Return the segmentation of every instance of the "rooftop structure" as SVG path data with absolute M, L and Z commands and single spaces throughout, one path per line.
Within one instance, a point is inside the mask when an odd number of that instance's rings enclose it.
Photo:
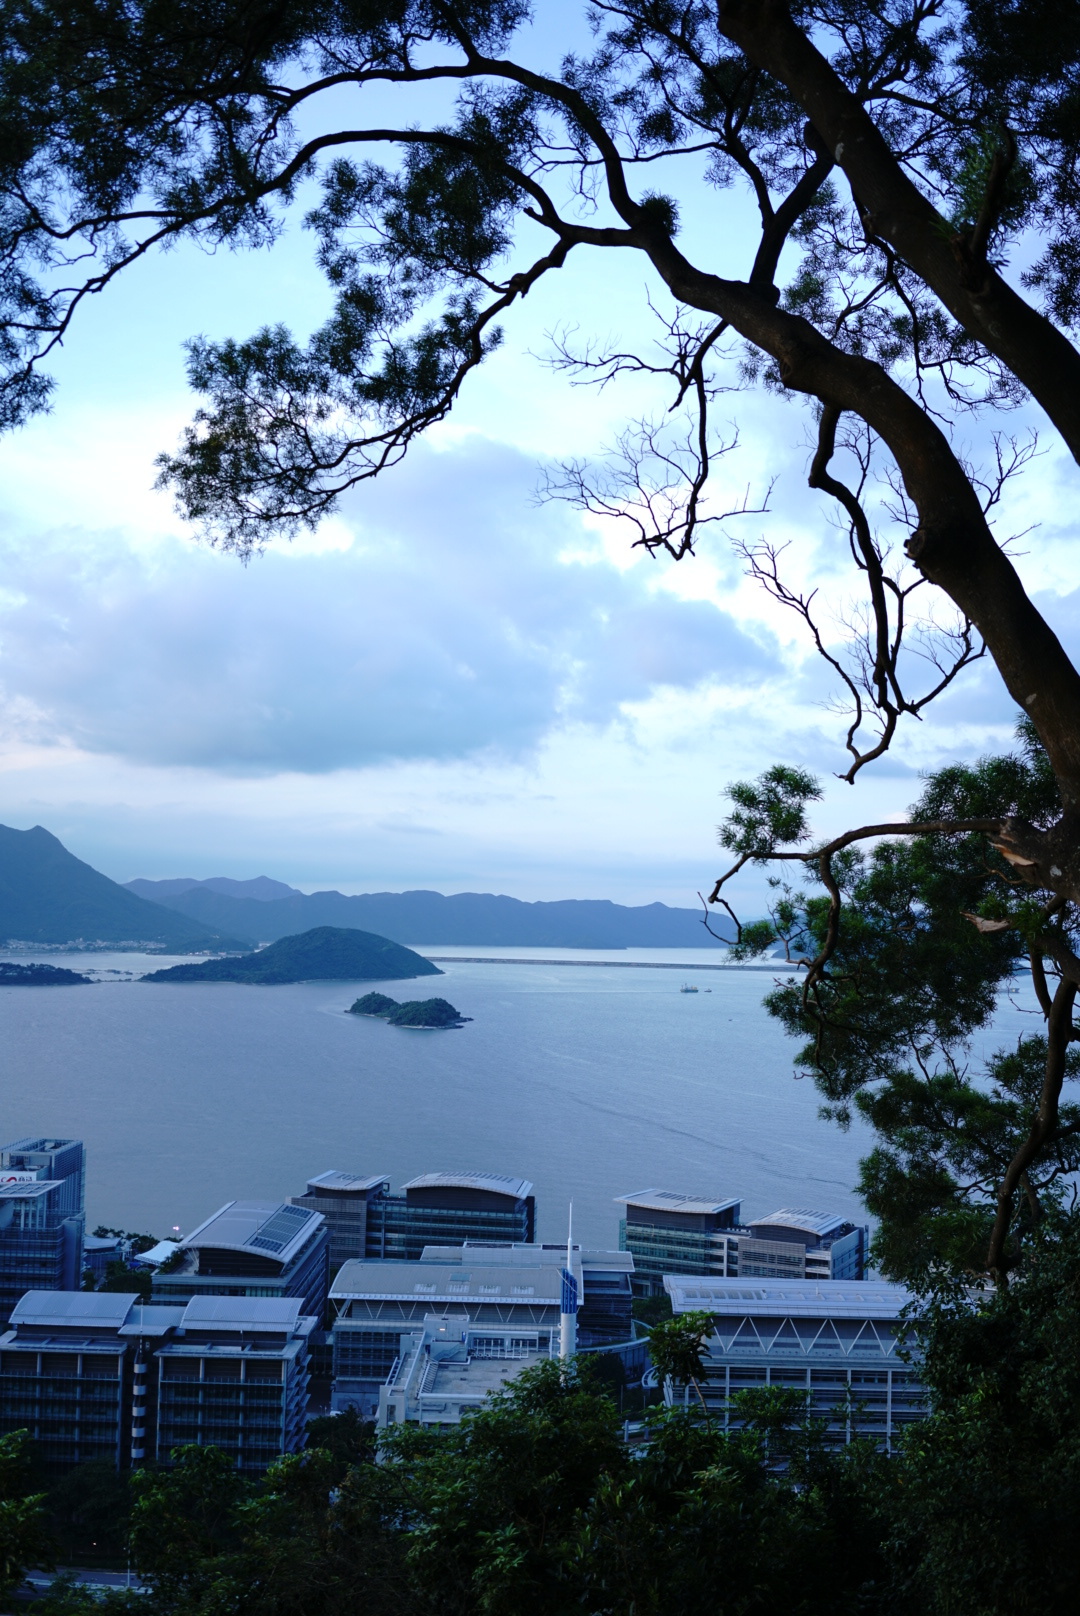
M 827 1433 L 834 1442 L 846 1442 L 855 1434 L 870 1435 L 888 1448 L 901 1428 L 925 1413 L 925 1395 L 916 1369 L 900 1355 L 901 1313 L 913 1298 L 905 1288 L 880 1281 L 743 1280 L 669 1275 L 664 1282 L 675 1313 L 710 1312 L 714 1326 L 704 1357 L 706 1371 L 702 1386 L 707 1407 L 728 1424 L 738 1424 L 739 1414 L 731 1399 L 740 1391 L 767 1384 L 805 1392 L 810 1414 L 827 1422 Z M 678 1396 L 681 1389 L 672 1387 L 667 1395 Z
M 207 1295 L 298 1298 L 304 1313 L 321 1319 L 325 1304 L 328 1279 L 328 1239 L 323 1216 L 317 1212 L 288 1203 L 240 1200 L 227 1203 L 178 1243 L 185 1256 L 183 1264 L 167 1272 L 154 1272 L 152 1301 L 168 1305 L 186 1303 L 194 1297 Z
M 620 1245 L 635 1256 L 635 1285 L 638 1292 L 660 1294 L 665 1274 L 694 1274 L 724 1278 L 754 1277 L 863 1279 L 866 1271 L 869 1231 L 838 1216 L 801 1209 L 787 1209 L 744 1224 L 740 1221 L 741 1203 L 734 1199 L 712 1201 L 655 1188 L 616 1198 L 627 1208 L 620 1226 Z
M 378 1429 L 407 1422 L 444 1429 L 459 1422 L 464 1414 L 476 1410 L 490 1394 L 500 1391 L 524 1369 L 555 1355 L 552 1340 L 547 1332 L 477 1328 L 466 1314 L 450 1313 L 427 1315 L 420 1326 L 400 1338 L 399 1353 L 379 1390 L 375 1416 Z
M 363 1176 L 355 1175 L 336 1170 L 329 1170 L 308 1180 L 308 1189 L 327 1195 L 348 1195 L 367 1192 L 382 1187 L 389 1190 L 389 1180 L 382 1174 Z
M 845 1226 L 845 1221 L 841 1216 L 825 1214 L 802 1208 L 796 1209 L 786 1208 L 762 1218 L 751 1220 L 750 1228 L 760 1237 L 768 1237 L 775 1230 L 775 1237 L 781 1239 L 802 1238 L 808 1243 L 814 1243 L 837 1232 Z
M 341 1269 L 329 1292 L 333 1304 L 348 1305 L 350 1316 L 357 1317 L 368 1308 L 377 1309 L 385 1317 L 390 1303 L 396 1316 L 410 1323 L 434 1310 L 429 1303 L 469 1303 L 493 1317 L 495 1311 L 557 1307 L 561 1293 L 561 1261 L 551 1260 L 544 1266 L 469 1261 L 467 1255 L 457 1263 L 350 1262 Z
M 158 1242 L 153 1246 L 142 1252 L 131 1252 L 128 1257 L 129 1265 L 136 1269 L 156 1270 L 166 1261 L 174 1257 L 181 1248 L 178 1241 L 167 1239 Z
M 425 1204 L 421 1199 L 421 1192 L 433 1191 L 442 1192 L 447 1190 L 457 1192 L 462 1204 L 469 1204 L 475 1194 L 523 1201 L 533 1194 L 532 1182 L 514 1177 L 487 1173 L 427 1173 L 412 1179 L 402 1187 L 407 1196 L 411 1196 L 415 1204 Z M 449 1204 L 447 1198 L 440 1193 L 437 1198 L 433 1196 L 428 1204 L 437 1205 Z
M 641 1212 L 667 1214 L 681 1221 L 691 1218 L 705 1219 L 708 1227 L 730 1227 L 738 1224 L 742 1203 L 737 1199 L 713 1201 L 654 1188 L 614 1198 L 618 1201 Z M 656 1226 L 665 1227 L 664 1220 L 657 1220 Z

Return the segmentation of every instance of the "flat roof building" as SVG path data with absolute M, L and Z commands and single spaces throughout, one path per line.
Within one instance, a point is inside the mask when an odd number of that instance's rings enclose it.
M 330 1300 L 336 1316 L 333 1328 L 333 1409 L 356 1408 L 368 1418 L 418 1418 L 420 1405 L 412 1401 L 418 1370 L 415 1358 L 431 1340 L 430 1319 L 454 1316 L 457 1342 L 469 1360 L 523 1363 L 558 1354 L 566 1248 L 430 1248 L 418 1262 L 354 1261 L 344 1265 L 331 1285 Z M 574 1252 L 573 1274 L 579 1296 L 584 1288 L 580 1249 Z M 389 1403 L 379 1398 L 392 1379 L 394 1394 Z M 443 1411 L 434 1423 L 452 1423 L 457 1416 Z M 409 1360 L 413 1380 L 400 1367 Z M 379 1413 L 388 1406 L 398 1410 L 398 1414 Z M 477 1386 L 476 1371 L 469 1385 Z
M 57 1472 L 79 1464 L 102 1459 L 121 1469 L 143 1458 L 140 1442 L 133 1444 L 136 1365 L 178 1323 L 182 1310 L 143 1307 L 131 1293 L 30 1291 L 13 1308 L 8 1330 L 0 1338 L 0 1433 L 26 1428 L 48 1471 Z M 145 1381 L 140 1406 L 146 1408 Z
M 746 1280 L 711 1277 L 668 1276 L 664 1282 L 675 1316 L 691 1312 L 708 1312 L 714 1325 L 705 1347 L 702 1389 L 707 1408 L 727 1425 L 738 1425 L 740 1416 L 732 1400 L 738 1392 L 768 1384 L 805 1393 L 809 1414 L 826 1422 L 829 1439 L 844 1444 L 855 1434 L 871 1436 L 888 1449 L 903 1426 L 925 1415 L 925 1393 L 915 1366 L 900 1356 L 901 1313 L 913 1298 L 904 1287 L 881 1281 Z M 674 1395 L 687 1395 L 684 1388 L 675 1388 Z
M 321 1320 L 325 1310 L 328 1282 L 328 1237 L 321 1213 L 289 1203 L 240 1200 L 227 1203 L 179 1243 L 183 1264 L 164 1272 L 159 1268 L 153 1275 L 152 1302 L 167 1305 L 182 1305 L 198 1296 L 298 1299 L 303 1314 Z
M 175 1330 L 156 1352 L 157 1402 L 153 1433 L 153 1456 L 160 1465 L 169 1463 L 173 1450 L 186 1444 L 213 1445 L 231 1456 L 243 1472 L 260 1473 L 279 1456 L 303 1448 L 308 1398 L 308 1342 L 319 1320 L 302 1314 L 299 1299 L 199 1295 L 187 1304 Z
M 48 1137 L 22 1139 L 0 1149 L 0 1324 L 8 1319 L 21 1296 L 28 1290 L 77 1290 L 81 1282 L 84 1229 L 85 1152 L 81 1141 Z
M 401 1337 L 398 1355 L 379 1391 L 374 1413 L 376 1426 L 380 1431 L 396 1424 L 413 1423 L 430 1428 L 446 1429 L 460 1422 L 463 1415 L 478 1409 L 489 1395 L 500 1391 L 525 1369 L 557 1354 L 557 1331 L 555 1351 L 547 1334 L 520 1329 L 513 1333 L 475 1326 L 466 1314 L 448 1313 L 427 1315 L 419 1326 Z
M 627 1209 L 620 1223 L 620 1247 L 634 1253 L 636 1289 L 643 1294 L 661 1294 L 665 1274 L 691 1274 L 722 1278 L 753 1277 L 845 1279 L 863 1280 L 868 1259 L 869 1231 L 838 1216 L 791 1208 L 745 1224 L 741 1220 L 740 1200 L 709 1200 L 654 1188 L 615 1198 Z
M 50 1472 L 95 1460 L 106 1460 L 120 1470 L 148 1461 L 167 1466 L 174 1448 L 192 1443 L 222 1447 L 246 1472 L 258 1473 L 281 1454 L 302 1447 L 307 1406 L 307 1343 L 316 1321 L 301 1315 L 298 1301 L 260 1298 L 198 1297 L 184 1307 L 144 1306 L 130 1293 L 30 1292 L 14 1308 L 9 1329 L 0 1336 L 0 1433 L 26 1428 Z

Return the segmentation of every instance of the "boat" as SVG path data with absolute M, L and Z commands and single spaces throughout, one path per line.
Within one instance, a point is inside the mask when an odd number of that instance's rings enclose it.
M 685 983 L 680 986 L 680 993 L 696 993 L 700 990 L 694 985 Z

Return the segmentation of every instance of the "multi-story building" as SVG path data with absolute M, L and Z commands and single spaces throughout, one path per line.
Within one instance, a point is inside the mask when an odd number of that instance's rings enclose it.
M 804 1393 L 809 1415 L 824 1422 L 828 1439 L 843 1444 L 855 1434 L 872 1436 L 888 1449 L 903 1426 L 925 1415 L 925 1395 L 916 1366 L 900 1355 L 901 1312 L 913 1298 L 903 1287 L 879 1281 L 823 1281 L 669 1276 L 664 1283 L 676 1316 L 701 1311 L 712 1315 L 712 1332 L 705 1343 L 702 1391 L 707 1408 L 726 1425 L 738 1425 L 740 1415 L 732 1400 L 738 1392 L 767 1385 Z M 668 1387 L 667 1397 L 691 1400 L 687 1387 Z
M 302 1314 L 321 1320 L 325 1310 L 328 1285 L 328 1237 L 322 1214 L 290 1203 L 235 1201 L 226 1204 L 177 1245 L 182 1257 L 175 1267 L 167 1264 L 153 1274 L 151 1301 L 163 1305 L 183 1305 L 197 1296 L 297 1299 Z
M 195 1298 L 184 1307 L 143 1306 L 129 1293 L 31 1292 L 16 1305 L 9 1328 L 0 1338 L 0 1433 L 26 1428 L 50 1472 L 94 1460 L 107 1460 L 121 1470 L 147 1461 L 168 1466 L 174 1449 L 192 1443 L 222 1447 L 246 1472 L 260 1472 L 279 1455 L 302 1447 L 307 1406 L 307 1343 L 317 1321 L 301 1315 L 298 1301 L 263 1298 Z
M 822 1214 L 806 1209 L 787 1208 L 750 1223 L 749 1232 L 739 1235 L 737 1277 L 767 1277 L 833 1280 L 861 1280 L 865 1278 L 870 1230 L 835 1215 Z
M 157 1374 L 156 1418 L 147 1428 L 153 1431 L 153 1455 L 159 1464 L 167 1464 L 174 1449 L 193 1443 L 218 1447 L 234 1459 L 242 1472 L 261 1472 L 277 1457 L 303 1447 L 308 1398 L 308 1342 L 318 1320 L 303 1316 L 298 1299 L 204 1296 L 189 1301 L 176 1328 L 154 1354 Z
M 332 1266 L 351 1259 L 418 1261 L 426 1244 L 530 1242 L 535 1238 L 535 1200 L 532 1183 L 511 1176 L 485 1173 L 427 1173 L 406 1183 L 399 1194 L 390 1194 L 390 1180 L 381 1174 L 363 1178 L 331 1170 L 309 1181 L 305 1195 L 293 1198 L 292 1204 L 322 1213 L 330 1229 Z
M 356 1407 L 381 1421 L 409 1418 L 437 1424 L 452 1423 L 526 1364 L 559 1353 L 566 1245 L 531 1244 L 427 1246 L 416 1264 L 357 1261 L 345 1265 L 330 1288 L 334 1311 L 332 1408 Z M 588 1250 L 575 1245 L 571 1272 L 577 1299 L 575 1349 L 595 1350 L 631 1339 L 631 1254 Z M 444 1367 L 438 1387 L 429 1378 L 421 1388 L 427 1401 L 419 1404 L 418 1355 L 433 1352 Z
M 454 1247 L 433 1249 L 418 1262 L 354 1261 L 343 1265 L 331 1287 L 331 1305 L 336 1314 L 333 1330 L 333 1409 L 357 1408 L 368 1418 L 378 1414 L 380 1394 L 391 1376 L 397 1386 L 402 1362 L 422 1352 L 436 1321 L 453 1315 L 457 1343 L 467 1346 L 467 1357 L 478 1362 L 492 1359 L 520 1364 L 558 1353 L 566 1248 L 483 1249 Z M 573 1275 L 579 1296 L 583 1288 L 580 1251 L 574 1251 Z
M 6 1321 L 22 1295 L 30 1289 L 76 1290 L 81 1282 L 84 1211 L 85 1152 L 81 1141 L 47 1138 L 23 1139 L 0 1149 L 0 1322 Z
M 372 1200 L 383 1201 L 389 1197 L 390 1181 L 381 1175 L 364 1177 L 335 1170 L 329 1170 L 308 1180 L 304 1195 L 291 1198 L 291 1204 L 318 1212 L 325 1220 L 329 1237 L 329 1261 L 332 1274 L 346 1261 L 367 1256 L 368 1206 Z
M 182 1311 L 141 1306 L 133 1294 L 30 1291 L 14 1306 L 8 1330 L 0 1338 L 0 1434 L 26 1428 L 47 1470 L 54 1472 L 93 1460 L 105 1460 L 122 1469 L 144 1457 L 142 1440 L 133 1438 L 135 1405 L 153 1413 L 154 1376 L 147 1387 L 145 1364 L 158 1342 L 177 1326 Z M 136 1383 L 142 1388 L 142 1397 L 135 1398 Z
M 632 1316 L 634 1259 L 630 1252 L 594 1250 L 575 1244 L 573 1249 L 580 1274 L 580 1287 L 576 1329 L 576 1349 L 589 1351 L 630 1341 L 633 1334 Z M 422 1263 L 454 1264 L 464 1269 L 485 1266 L 547 1267 L 564 1260 L 567 1248 L 565 1244 L 469 1244 L 462 1246 L 427 1246 L 422 1253 Z
M 422 1323 L 400 1337 L 398 1354 L 378 1393 L 373 1412 L 377 1429 L 408 1422 L 444 1430 L 460 1422 L 463 1414 L 477 1410 L 488 1396 L 500 1391 L 523 1370 L 557 1354 L 557 1341 L 554 1347 L 547 1334 L 535 1335 L 475 1325 L 467 1314 L 445 1313 L 426 1315 Z
M 85 1149 L 82 1141 L 45 1137 L 23 1139 L 0 1148 L 0 1184 L 12 1182 L 27 1174 L 38 1179 L 63 1183 L 62 1208 L 68 1216 L 82 1217 L 85 1210 Z
M 626 1216 L 620 1223 L 620 1246 L 634 1255 L 636 1288 L 643 1294 L 660 1294 L 667 1273 L 718 1277 L 865 1279 L 870 1230 L 837 1216 L 800 1209 L 786 1209 L 743 1225 L 739 1200 L 710 1201 L 652 1188 L 616 1199 L 626 1206 Z
M 636 1290 L 644 1294 L 661 1294 L 665 1273 L 682 1273 L 725 1276 L 733 1264 L 737 1272 L 737 1233 L 741 1209 L 740 1200 L 711 1201 L 659 1189 L 649 1189 L 616 1199 L 627 1208 L 619 1227 L 619 1248 L 633 1254 Z

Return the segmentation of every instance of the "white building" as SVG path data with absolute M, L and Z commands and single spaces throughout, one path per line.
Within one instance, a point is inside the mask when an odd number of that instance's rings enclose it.
M 768 1385 L 804 1392 L 812 1416 L 826 1421 L 831 1440 L 846 1442 L 853 1434 L 872 1435 L 888 1448 L 901 1427 L 925 1415 L 925 1396 L 916 1367 L 900 1356 L 901 1313 L 913 1298 L 904 1287 L 881 1281 L 754 1280 L 668 1275 L 663 1282 L 676 1316 L 707 1311 L 714 1323 L 703 1354 L 706 1372 L 702 1388 L 707 1406 L 727 1424 L 738 1425 L 739 1416 L 730 1399 L 740 1391 Z M 667 1394 L 683 1398 L 686 1389 L 678 1387 Z
M 427 1247 L 420 1262 L 347 1262 L 331 1284 L 330 1300 L 336 1315 L 333 1331 L 333 1410 L 354 1407 L 381 1426 L 408 1421 L 429 1425 L 453 1424 L 528 1365 L 559 1355 L 565 1297 L 566 1247 Z M 583 1292 L 583 1252 L 575 1245 L 570 1272 L 575 1301 Z

